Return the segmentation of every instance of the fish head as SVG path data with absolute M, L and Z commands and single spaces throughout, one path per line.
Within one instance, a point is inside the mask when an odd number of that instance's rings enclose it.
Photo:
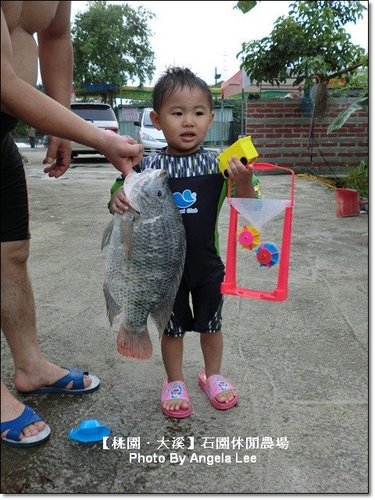
M 168 184 L 168 174 L 166 170 L 162 169 L 145 169 L 143 172 L 139 173 L 134 172 L 125 178 L 124 187 L 125 194 L 131 207 L 138 212 L 141 216 L 146 215 L 158 214 L 167 196 L 172 196 Z

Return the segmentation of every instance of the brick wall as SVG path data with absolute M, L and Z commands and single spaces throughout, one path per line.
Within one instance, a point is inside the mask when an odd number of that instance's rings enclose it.
M 309 140 L 311 125 L 311 117 L 303 110 L 301 98 L 291 99 L 263 99 L 247 101 L 246 124 L 246 135 L 251 135 L 254 144 L 260 156 L 260 160 L 292 168 L 296 171 L 305 171 L 313 168 L 315 173 L 321 174 L 344 173 L 349 168 L 358 165 L 361 160 L 368 161 L 368 113 L 366 109 L 354 112 L 342 128 L 328 135 L 327 130 L 329 125 L 338 114 L 358 99 L 354 98 L 337 98 L 329 97 L 327 110 L 323 117 L 314 119 L 313 138 Z M 310 142 L 312 149 L 308 149 Z

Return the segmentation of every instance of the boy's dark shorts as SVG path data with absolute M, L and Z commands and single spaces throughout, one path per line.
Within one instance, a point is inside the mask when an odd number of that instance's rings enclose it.
M 1 141 L 1 242 L 18 241 L 26 240 L 30 238 L 29 227 L 29 212 L 27 187 L 25 173 L 22 158 L 14 141 L 8 132 Z
M 221 331 L 221 326 L 223 298 L 220 289 L 225 274 L 220 272 L 217 276 L 203 283 L 197 288 L 190 290 L 185 286 L 184 279 L 181 283 L 175 301 L 172 315 L 168 324 L 164 332 L 165 336 L 178 337 L 183 336 L 186 331 L 193 331 L 203 333 L 213 333 Z M 190 308 L 192 303 L 193 312 Z M 189 299 L 191 293 L 191 304 Z

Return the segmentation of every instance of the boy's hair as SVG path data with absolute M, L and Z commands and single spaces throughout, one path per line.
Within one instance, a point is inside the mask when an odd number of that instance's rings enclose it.
M 206 93 L 211 112 L 213 108 L 213 100 L 211 92 L 206 82 L 193 73 L 190 69 L 178 67 L 169 67 L 162 75 L 157 82 L 153 91 L 153 109 L 158 113 L 159 113 L 165 97 L 172 95 L 177 90 L 187 86 L 191 89 L 197 88 Z

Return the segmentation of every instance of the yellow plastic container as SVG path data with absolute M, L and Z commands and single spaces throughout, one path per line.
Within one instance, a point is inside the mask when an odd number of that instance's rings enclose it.
M 250 163 L 257 158 L 259 155 L 253 144 L 250 136 L 246 136 L 238 140 L 218 155 L 219 168 L 223 175 L 227 178 L 228 176 L 227 169 L 229 160 L 234 156 L 240 159 L 242 163 L 246 164 Z

